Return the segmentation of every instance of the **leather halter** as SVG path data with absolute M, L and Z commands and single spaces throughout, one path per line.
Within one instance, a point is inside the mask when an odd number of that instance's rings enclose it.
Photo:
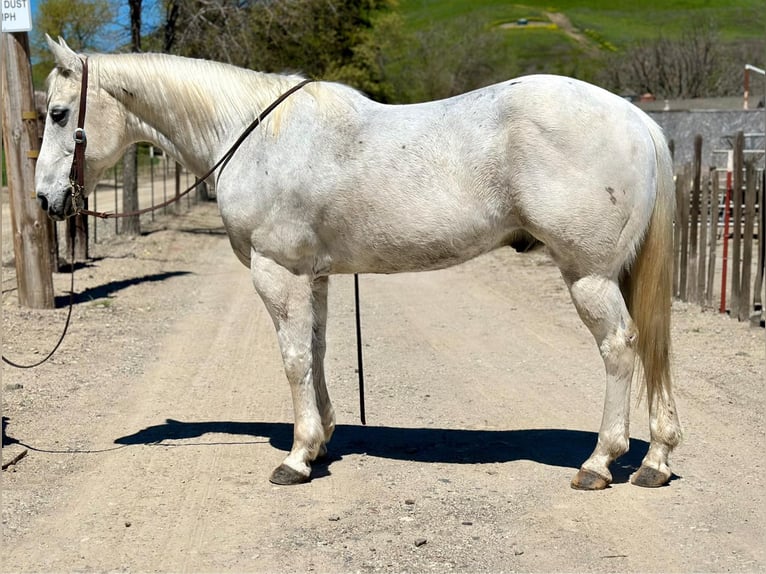
M 77 127 L 74 133 L 74 138 L 75 144 L 72 164 L 69 175 L 73 205 L 76 212 L 78 210 L 77 203 L 79 199 L 84 197 L 85 193 L 84 185 L 85 165 L 85 149 L 87 145 L 87 140 L 84 128 L 87 100 L 88 78 L 88 61 L 87 57 L 81 57 L 83 63 L 82 70 L 81 89 Z

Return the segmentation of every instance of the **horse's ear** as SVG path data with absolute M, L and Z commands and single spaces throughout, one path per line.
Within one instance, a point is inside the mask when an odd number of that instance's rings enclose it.
M 51 38 L 47 33 L 46 40 L 49 48 L 53 54 L 56 62 L 56 66 L 63 71 L 82 72 L 82 61 L 78 55 L 70 48 L 61 37 L 58 43 Z

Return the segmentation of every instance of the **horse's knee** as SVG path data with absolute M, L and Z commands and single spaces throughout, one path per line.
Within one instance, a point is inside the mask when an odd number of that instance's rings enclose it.
M 307 349 L 299 349 L 296 345 L 286 344 L 282 346 L 282 357 L 284 370 L 288 380 L 291 385 L 300 383 L 305 379 L 311 368 L 311 352 Z

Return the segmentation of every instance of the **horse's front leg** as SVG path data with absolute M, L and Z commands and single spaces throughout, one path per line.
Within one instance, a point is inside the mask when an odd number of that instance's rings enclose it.
M 285 370 L 291 390 L 294 412 L 294 437 L 292 449 L 287 457 L 273 472 L 270 481 L 277 484 L 296 484 L 306 482 L 310 479 L 310 464 L 324 449 L 325 433 L 317 399 L 314 377 L 315 373 L 323 371 L 314 368 L 315 353 L 320 356 L 324 353 L 315 347 L 314 302 L 313 278 L 294 274 L 271 260 L 251 252 L 251 270 L 254 285 L 264 302 L 275 324 Z
M 313 360 L 313 379 L 319 411 L 324 432 L 324 441 L 320 448 L 319 457 L 324 456 L 326 452 L 326 444 L 331 438 L 335 428 L 335 414 L 326 385 L 324 369 L 324 362 L 326 347 L 327 302 L 328 292 L 328 276 L 316 278 L 312 285 L 312 292 L 313 296 L 312 303 L 314 323 L 313 328 L 312 356 Z

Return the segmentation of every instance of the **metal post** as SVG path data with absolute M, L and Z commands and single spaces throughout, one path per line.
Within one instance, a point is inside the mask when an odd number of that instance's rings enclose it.
M 362 340 L 359 297 L 359 285 L 358 274 L 354 274 L 354 290 L 356 331 L 357 351 L 359 391 L 360 415 L 361 424 L 366 425 L 365 403 L 364 396 L 364 378 L 363 359 Z

